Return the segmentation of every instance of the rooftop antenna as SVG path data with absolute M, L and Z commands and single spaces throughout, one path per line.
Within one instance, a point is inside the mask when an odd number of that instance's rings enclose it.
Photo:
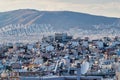
M 53 71 L 56 73 L 58 68 L 59 63 L 59 59 L 56 63 L 55 68 Z

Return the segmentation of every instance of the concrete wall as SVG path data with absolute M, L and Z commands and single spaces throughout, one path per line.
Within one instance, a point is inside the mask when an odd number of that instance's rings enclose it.
M 56 77 L 44 78 L 40 77 L 42 78 L 36 77 L 21 77 L 20 80 L 65 80 L 64 77 Z
M 77 80 L 76 77 L 77 76 L 66 76 L 62 77 L 21 77 L 20 80 Z M 102 77 L 94 76 L 83 76 L 82 75 L 81 80 L 102 80 Z

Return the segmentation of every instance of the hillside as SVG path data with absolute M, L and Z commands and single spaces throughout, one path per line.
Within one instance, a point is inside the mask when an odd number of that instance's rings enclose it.
M 41 39 L 43 35 L 45 36 L 52 35 L 56 32 L 66 32 L 71 35 L 73 35 L 76 37 L 83 37 L 88 36 L 92 38 L 98 37 L 111 36 L 120 36 L 120 18 L 118 18 L 99 16 L 82 13 L 67 11 L 41 11 L 30 9 L 19 9 L 21 10 L 17 10 L 5 12 L 0 12 L 0 41 L 1 43 L 8 42 L 16 42 L 20 41 L 21 42 L 28 42 L 32 41 L 33 42 Z
M 39 11 L 31 9 L 22 9 L 18 10 L 5 12 L 1 12 L 0 15 L 0 27 L 2 27 L 12 24 L 23 24 L 28 26 L 32 24 L 48 24 L 52 25 L 54 29 L 67 29 L 75 27 L 84 29 L 88 29 L 92 28 L 93 25 L 105 24 L 106 25 L 116 23 L 118 20 L 118 18 L 112 18 L 108 17 L 98 16 L 87 14 L 75 12 L 65 11 Z

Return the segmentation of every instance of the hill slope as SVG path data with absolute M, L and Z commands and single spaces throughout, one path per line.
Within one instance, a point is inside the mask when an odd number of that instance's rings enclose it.
M 82 13 L 75 12 L 65 11 L 40 11 L 29 9 L 22 9 L 18 10 L 5 12 L 1 12 L 0 15 L 0 27 L 3 27 L 7 25 L 14 24 L 23 24 L 28 26 L 32 24 L 48 24 L 52 25 L 54 29 L 67 29 L 76 27 L 79 28 L 86 29 L 90 29 L 94 26 L 93 25 L 105 24 L 106 25 L 116 23 L 118 20 L 118 18 L 112 18 L 100 16 L 91 15 Z
M 76 37 L 83 37 L 88 36 L 92 38 L 96 37 L 111 36 L 120 36 L 120 18 L 116 18 L 108 17 L 98 16 L 87 14 L 75 12 L 65 11 L 39 11 L 31 9 L 19 9 L 21 10 L 17 10 L 5 12 L 0 12 L 0 41 L 1 43 L 10 42 L 33 42 L 39 40 L 40 40 L 43 35 L 45 36 L 54 34 L 54 32 L 66 32 L 70 34 L 70 35 L 74 35 Z

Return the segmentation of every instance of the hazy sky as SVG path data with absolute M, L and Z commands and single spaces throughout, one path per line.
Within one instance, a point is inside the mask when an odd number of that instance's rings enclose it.
M 27 9 L 25 8 L 33 9 L 44 10 L 48 10 L 52 11 L 57 10 L 57 11 L 60 10 L 64 10 L 75 11 L 80 12 L 93 14 L 100 15 L 115 17 L 120 17 L 120 0 L 0 0 L 0 12 L 8 11 L 12 10 L 21 9 Z

